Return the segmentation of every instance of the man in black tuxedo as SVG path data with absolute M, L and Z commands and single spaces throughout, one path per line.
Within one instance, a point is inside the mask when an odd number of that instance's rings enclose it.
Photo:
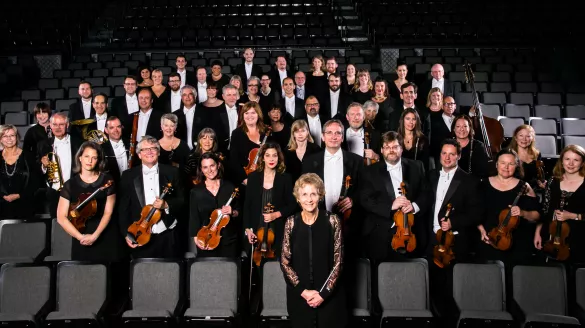
M 152 108 L 153 98 L 153 91 L 149 88 L 144 88 L 139 91 L 138 95 L 139 109 L 140 109 L 138 113 L 128 115 L 124 122 L 129 122 L 128 129 L 124 129 L 124 138 L 129 140 L 132 130 L 132 126 L 134 118 L 134 115 L 138 115 L 137 135 L 135 137 L 138 142 L 142 137 L 146 135 L 152 136 L 158 139 L 162 138 L 161 122 L 161 118 L 164 113 L 162 110 L 154 109 Z
M 181 95 L 182 103 L 181 108 L 177 111 L 173 113 L 177 115 L 179 121 L 177 129 L 177 137 L 187 142 L 187 144 L 191 150 L 195 147 L 195 144 L 198 140 L 198 135 L 201 130 L 207 126 L 211 125 L 210 119 L 202 108 L 197 108 L 195 101 L 197 95 L 197 91 L 193 86 L 185 85 L 181 90 Z
M 236 65 L 235 74 L 241 77 L 243 87 L 244 86 L 248 86 L 247 82 L 250 77 L 253 76 L 260 78 L 263 72 L 261 68 L 253 63 L 255 53 L 252 48 L 245 48 L 243 55 L 244 59 L 244 63 Z
M 122 139 L 122 134 L 123 126 L 121 120 L 115 116 L 108 116 L 106 123 L 106 131 L 109 140 L 105 142 L 101 145 L 103 150 L 106 161 L 106 170 L 111 174 L 115 181 L 117 187 L 123 172 L 128 169 L 129 153 L 129 145 L 128 141 Z
M 408 257 L 417 257 L 425 253 L 428 237 L 425 213 L 427 208 L 427 191 L 425 175 L 423 164 L 419 161 L 414 161 L 401 157 L 403 149 L 403 139 L 397 132 L 389 131 L 382 135 L 382 145 L 381 152 L 384 160 L 364 168 L 363 178 L 360 182 L 360 201 L 365 213 L 365 219 L 362 236 L 366 242 L 365 249 L 367 256 L 373 261 L 403 260 Z M 410 230 L 415 234 L 417 242 L 415 250 L 411 253 L 402 248 L 393 249 L 392 244 L 392 239 L 397 229 L 393 219 L 396 213 L 410 213 L 414 214 L 414 225 Z M 406 196 L 400 194 L 401 182 L 405 182 Z
M 328 77 L 333 74 L 335 74 L 339 75 L 337 71 L 338 65 L 338 64 L 335 57 L 328 57 L 326 61 L 326 67 L 327 75 Z
M 132 250 L 132 258 L 178 258 L 180 251 L 177 246 L 180 242 L 175 238 L 175 229 L 181 216 L 184 202 L 183 187 L 179 178 L 179 171 L 174 167 L 157 163 L 160 152 L 160 146 L 157 139 L 146 135 L 137 145 L 137 153 L 142 165 L 127 170 L 122 174 L 119 191 L 119 213 L 121 233 L 125 238 L 127 244 Z M 128 232 L 128 227 L 140 219 L 142 208 L 147 205 L 151 205 L 156 209 L 160 210 L 161 217 L 160 221 L 152 226 L 152 234 L 149 242 L 141 247 L 136 242 L 136 237 Z M 160 196 L 170 182 L 172 190 L 162 200 Z
M 232 132 L 237 128 L 238 120 L 238 109 L 236 104 L 239 93 L 238 89 L 234 85 L 228 84 L 223 87 L 222 92 L 222 96 L 224 101 L 224 105 L 220 106 L 210 114 L 209 121 L 217 136 L 219 151 L 228 155 L 231 136 Z
M 180 77 L 180 84 L 179 88 L 184 86 L 185 84 L 194 85 L 197 81 L 196 75 L 194 72 L 186 70 L 186 63 L 187 65 L 186 57 L 183 55 L 178 55 L 176 58 L 176 66 L 177 68 L 176 73 L 178 73 Z
M 137 80 L 135 76 L 130 75 L 125 77 L 124 83 L 125 95 L 117 98 L 113 99 L 111 107 L 110 112 L 112 116 L 116 116 L 120 118 L 126 118 L 127 116 L 136 112 L 139 110 L 137 95 L 136 93 L 137 89 Z
M 68 114 L 69 122 L 73 122 L 78 120 L 87 119 L 91 118 L 95 116 L 95 112 L 92 107 L 92 87 L 90 83 L 86 81 L 81 81 L 78 88 L 78 93 L 80 98 L 77 102 L 70 105 Z M 71 134 L 78 138 L 81 138 L 81 127 L 76 126 L 70 128 L 70 134 Z
M 269 75 L 271 82 L 269 87 L 280 95 L 285 94 L 282 87 L 284 78 L 289 77 L 294 78 L 294 77 L 291 71 L 287 69 L 286 57 L 282 56 L 278 56 L 274 66 L 268 75 Z
M 445 97 L 443 100 L 443 110 L 440 112 L 434 112 L 430 113 L 431 128 L 430 141 L 430 154 L 434 159 L 437 167 L 439 167 L 439 163 L 442 141 L 449 138 L 452 138 L 452 133 L 451 129 L 454 118 L 454 114 L 456 109 L 456 104 L 453 97 Z
M 333 118 L 342 120 L 342 121 L 347 128 L 347 122 L 345 117 L 346 111 L 351 102 L 350 96 L 343 92 L 342 92 L 340 88 L 341 84 L 341 80 L 339 75 L 335 73 L 331 73 L 328 78 L 329 90 L 328 97 L 325 98 L 321 107 L 321 113 L 324 119 L 329 119 Z
M 431 204 L 429 214 L 430 240 L 427 252 L 431 272 L 430 277 L 431 296 L 442 316 L 456 316 L 452 309 L 456 308 L 452 296 L 452 267 L 456 263 L 466 262 L 469 258 L 470 246 L 473 242 L 472 236 L 479 222 L 480 215 L 483 211 L 481 199 L 478 192 L 478 180 L 461 169 L 457 164 L 461 154 L 461 147 L 455 139 L 445 139 L 441 145 L 440 161 L 441 167 L 430 171 L 428 175 L 428 182 L 431 192 L 429 201 Z M 439 229 L 446 233 L 450 230 L 454 235 L 454 243 L 453 250 L 456 260 L 442 269 L 433 262 L 433 248 L 438 244 L 436 234 Z M 447 215 L 447 208 L 450 203 L 451 209 Z
M 364 127 L 365 116 L 363 107 L 360 103 L 354 102 L 348 106 L 346 117 L 347 125 L 345 132 L 345 136 L 342 148 L 347 151 L 351 152 L 364 158 L 378 162 L 381 160 L 381 156 L 380 152 L 381 148 L 380 143 L 381 136 L 379 132 L 369 127 Z
M 206 101 L 207 99 L 207 72 L 205 67 L 197 67 L 196 72 L 197 83 L 193 84 L 197 91 L 197 103 L 201 103 Z
M 293 79 L 288 77 L 283 80 L 283 88 L 284 92 L 283 96 L 280 100 L 280 105 L 286 114 L 285 115 L 283 120 L 290 126 L 294 121 L 301 118 L 305 115 L 304 104 L 303 100 L 295 96 L 294 89 L 295 91 L 295 83 Z M 270 109 L 266 109 L 266 114 L 270 111 Z M 265 114 L 265 118 L 268 116 Z
M 55 113 L 50 119 L 50 125 L 53 137 L 38 143 L 37 150 L 37 159 L 46 180 L 47 167 L 50 160 L 48 156 L 48 152 L 53 152 L 58 156 L 60 165 L 60 171 L 62 183 L 66 182 L 72 177 L 75 164 L 75 156 L 83 141 L 80 139 L 67 133 L 67 129 L 69 124 L 68 117 L 63 113 Z M 49 204 L 49 209 L 51 216 L 55 219 L 59 197 L 59 193 L 61 186 L 59 182 L 54 183 L 47 183 L 49 188 L 46 188 L 46 198 Z M 54 155 L 51 155 L 52 160 Z
M 106 94 L 99 93 L 93 96 L 92 108 L 94 109 L 94 115 L 92 118 L 96 121 L 89 124 L 86 131 L 98 130 L 104 132 L 105 132 L 106 125 L 106 121 L 108 117 L 108 98 Z
M 321 118 L 320 113 L 320 105 L 318 99 L 314 96 L 309 96 L 305 101 L 305 110 L 303 114 L 300 118 L 306 121 L 308 125 L 310 134 L 314 140 L 314 144 L 320 147 L 324 147 L 323 137 L 324 129 L 324 125 L 327 121 Z M 340 120 L 342 126 L 343 128 L 343 124 Z
M 452 96 L 450 97 L 455 97 L 455 87 L 454 83 L 444 78 L 444 74 L 445 74 L 443 66 L 438 63 L 432 66 L 431 70 L 431 74 L 432 78 L 424 83 L 421 89 L 421 98 L 419 102 L 419 106 L 424 107 L 429 91 L 434 87 L 438 87 L 441 91 L 443 93 L 443 97 Z
M 423 107 L 418 107 L 415 103 L 415 101 L 418 97 L 418 88 L 416 84 L 412 82 L 406 82 L 401 87 L 400 99 L 396 101 L 394 109 L 389 115 L 389 121 L 388 126 L 390 131 L 398 131 L 400 118 L 405 109 L 412 108 L 417 111 L 421 120 L 423 134 L 429 137 L 431 128 L 430 118 L 428 114 L 428 110 Z

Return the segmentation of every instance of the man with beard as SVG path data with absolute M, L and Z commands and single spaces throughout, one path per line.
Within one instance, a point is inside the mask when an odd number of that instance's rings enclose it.
M 347 126 L 347 122 L 345 116 L 345 112 L 348 106 L 351 102 L 350 96 L 340 91 L 341 81 L 340 76 L 335 73 L 331 73 L 328 78 L 329 90 L 328 97 L 324 98 L 322 109 L 322 114 L 323 118 L 327 120 L 332 118 L 339 119 Z
M 181 77 L 178 73 L 174 72 L 169 74 L 168 82 L 170 89 L 169 103 L 168 101 L 164 109 L 165 113 L 173 113 L 181 108 L 182 104 L 181 95 L 180 90 L 182 82 Z
M 92 107 L 92 87 L 90 83 L 86 81 L 81 81 L 78 88 L 78 92 L 80 99 L 75 103 L 70 105 L 69 110 L 68 117 L 70 122 L 91 118 L 95 116 L 95 112 Z M 82 134 L 80 126 L 76 126 L 71 128 L 70 133 L 76 137 L 81 138 Z
M 333 74 L 337 74 L 337 71 L 338 65 L 336 61 L 335 57 L 331 57 L 327 59 L 326 63 L 326 67 L 327 75 L 328 77 Z

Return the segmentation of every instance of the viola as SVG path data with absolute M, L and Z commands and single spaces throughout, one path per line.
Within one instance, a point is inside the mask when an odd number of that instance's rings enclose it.
M 78 197 L 78 201 L 70 204 L 70 209 L 68 214 L 68 218 L 75 228 L 80 232 L 85 229 L 87 220 L 95 215 L 97 211 L 97 202 L 94 197 L 100 192 L 108 188 L 113 184 L 113 180 L 108 180 L 104 185 L 100 187 L 92 193 L 83 193 Z
M 351 186 L 351 177 L 348 175 L 347 175 L 344 181 L 344 189 L 340 199 L 347 197 L 348 190 Z M 347 222 L 348 221 L 351 215 L 351 208 L 342 213 L 339 213 L 342 215 L 343 221 L 343 222 Z
M 256 235 L 257 237 L 257 244 L 254 250 L 253 255 L 253 260 L 257 267 L 259 267 L 263 258 L 268 259 L 274 259 L 276 256 L 274 251 L 272 248 L 275 238 L 274 231 L 270 227 L 270 222 L 264 222 L 262 227 L 258 228 Z M 274 207 L 271 203 L 267 203 L 263 210 L 263 214 L 269 214 L 274 212 Z M 264 221 L 263 216 L 262 219 Z
M 151 204 L 143 207 L 141 211 L 141 215 L 140 219 L 136 221 L 131 224 L 127 231 L 127 238 L 134 244 L 142 246 L 146 244 L 150 241 L 151 236 L 151 232 L 152 226 L 159 222 L 161 218 L 161 210 L 154 208 Z M 164 188 L 159 198 L 162 199 L 172 191 L 172 184 L 168 183 Z
M 230 220 L 230 216 L 222 214 L 221 208 L 213 210 L 210 216 L 210 221 L 208 225 L 201 228 L 197 234 L 196 239 L 196 244 L 200 246 L 204 249 L 212 250 L 216 248 L 219 244 L 221 239 L 221 230 L 228 224 Z M 240 189 L 235 188 L 231 196 L 226 203 L 225 206 L 229 206 L 232 202 L 238 195 Z
M 365 144 L 365 149 L 370 149 L 370 141 L 371 141 L 370 137 L 370 133 L 366 131 L 364 134 Z M 368 166 L 377 162 L 375 159 L 364 158 L 364 163 L 367 167 Z
M 244 168 L 247 175 L 248 175 L 256 170 L 259 159 L 259 152 L 262 147 L 266 142 L 267 139 L 271 132 L 271 127 L 268 127 L 259 148 L 255 148 L 250 151 L 248 157 L 248 165 Z
M 416 239 L 414 234 L 411 230 L 411 228 L 414 223 L 414 216 L 413 212 L 407 213 L 402 212 L 402 210 L 395 211 L 394 218 L 393 218 L 397 229 L 395 235 L 393 236 L 391 245 L 394 250 L 399 253 L 404 254 L 407 252 L 413 252 L 416 247 Z M 402 182 L 399 189 L 399 194 L 405 196 L 406 196 L 405 182 Z
M 433 252 L 434 262 L 438 267 L 443 268 L 450 265 L 451 262 L 455 257 L 454 253 L 452 248 L 454 243 L 454 235 L 452 230 L 444 231 L 440 228 L 436 233 L 438 244 L 434 246 Z M 453 210 L 452 206 L 449 202 L 444 218 L 446 220 L 448 220 L 450 216 L 450 212 Z
M 560 261 L 564 261 L 570 256 L 570 248 L 567 243 L 567 239 L 570 233 L 570 226 L 565 222 L 556 220 L 556 216 L 549 226 L 550 239 L 543 245 L 543 250 L 548 257 Z M 561 194 L 559 209 L 562 212 L 566 203 L 566 191 L 562 191 Z
M 512 232 L 518 227 L 520 220 L 519 216 L 511 216 L 511 208 L 508 208 L 501 211 L 499 215 L 499 224 L 490 231 L 488 235 L 489 241 L 491 246 L 495 248 L 503 251 L 507 250 L 511 247 L 512 243 Z M 517 206 L 517 204 L 522 195 L 523 195 L 528 191 L 525 184 L 518 193 L 511 206 L 512 207 Z

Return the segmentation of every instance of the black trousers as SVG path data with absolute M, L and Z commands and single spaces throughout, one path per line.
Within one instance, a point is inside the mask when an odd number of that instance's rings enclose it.
M 131 255 L 132 259 L 141 258 L 180 258 L 175 235 L 176 233 L 174 228 L 170 230 L 166 230 L 159 234 L 152 234 L 150 241 L 146 245 L 137 247 L 132 250 Z

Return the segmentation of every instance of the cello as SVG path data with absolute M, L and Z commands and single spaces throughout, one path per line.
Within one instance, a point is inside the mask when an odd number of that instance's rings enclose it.
M 230 220 L 230 216 L 222 214 L 221 208 L 213 210 L 210 216 L 210 222 L 207 226 L 203 226 L 199 231 L 195 239 L 196 244 L 200 246 L 204 249 L 211 250 L 215 249 L 219 245 L 221 238 L 221 230 L 228 224 Z M 225 206 L 229 206 L 233 200 L 237 197 L 239 192 L 239 188 L 235 188 L 231 196 L 226 203 Z
M 550 239 L 543 245 L 543 251 L 546 253 L 547 257 L 560 261 L 564 261 L 570 256 L 570 248 L 566 240 L 570 233 L 569 225 L 565 222 L 559 221 L 555 217 L 552 221 L 549 226 Z M 567 194 L 566 191 L 561 191 L 561 197 L 559 207 L 559 211 L 562 212 L 566 203 L 565 199 Z
M 508 208 L 501 211 L 499 215 L 499 224 L 490 231 L 488 235 L 490 245 L 495 248 L 503 251 L 507 250 L 511 247 L 512 243 L 512 233 L 518 226 L 521 219 L 517 216 L 511 216 L 511 208 Z M 512 207 L 517 206 L 519 199 L 528 191 L 525 183 L 518 193 L 511 206 Z
M 244 168 L 246 173 L 246 175 L 248 175 L 256 170 L 259 159 L 259 154 L 260 150 L 264 145 L 265 144 L 267 139 L 271 132 L 271 127 L 267 127 L 266 133 L 261 143 L 259 148 L 255 148 L 250 151 L 248 157 L 248 165 Z
M 501 146 L 504 140 L 504 130 L 502 125 L 496 118 L 486 117 L 483 114 L 477 91 L 474 84 L 475 80 L 474 74 L 471 68 L 471 64 L 467 61 L 464 65 L 466 81 L 469 85 L 472 93 L 473 103 L 472 109 L 475 109 L 475 111 L 470 110 L 470 115 L 472 119 L 475 131 L 480 131 L 483 143 L 490 162 L 495 165 L 493 162 L 495 153 L 496 154 L 501 150 Z
M 411 230 L 411 228 L 414 223 L 414 215 L 412 212 L 408 213 L 403 213 L 401 209 L 395 212 L 393 219 L 395 224 L 397 228 L 396 232 L 392 239 L 391 245 L 394 250 L 399 253 L 404 254 L 407 252 L 413 252 L 416 247 L 416 239 L 414 234 Z M 399 191 L 400 195 L 406 196 L 405 182 L 402 182 L 400 186 Z
M 274 231 L 270 227 L 270 222 L 265 222 L 263 219 L 263 226 L 258 229 L 256 234 L 257 238 L 257 244 L 253 253 L 253 260 L 257 267 L 260 267 L 261 262 L 263 258 L 272 259 L 276 257 L 275 253 L 272 247 L 274 243 L 275 238 Z M 264 207 L 263 214 L 268 214 L 274 212 L 274 206 L 269 203 Z
M 364 134 L 365 148 L 366 149 L 370 149 L 370 141 L 371 141 L 370 137 L 370 133 L 366 131 Z M 367 167 L 368 166 L 377 162 L 375 159 L 364 158 L 364 163 Z
M 443 231 L 440 227 L 436 234 L 438 244 L 434 246 L 433 252 L 434 262 L 438 267 L 443 268 L 449 265 L 455 257 L 454 253 L 452 248 L 454 243 L 454 235 L 451 229 L 447 231 Z M 453 210 L 452 206 L 449 202 L 444 218 L 446 220 L 448 220 L 450 216 L 450 212 Z
M 95 215 L 97 211 L 97 202 L 94 198 L 99 192 L 104 190 L 108 188 L 113 184 L 113 180 L 108 180 L 104 185 L 100 187 L 91 194 L 87 193 L 83 193 L 78 197 L 78 201 L 70 204 L 70 209 L 68 214 L 68 218 L 75 228 L 80 232 L 85 229 L 87 220 Z
M 151 204 L 143 207 L 141 211 L 141 215 L 140 219 L 131 224 L 127 231 L 127 237 L 133 244 L 137 244 L 141 246 L 147 244 L 150 240 L 151 236 L 151 232 L 152 226 L 159 222 L 161 218 L 161 210 L 154 208 Z M 159 198 L 162 199 L 172 191 L 172 184 L 168 183 L 164 188 Z

